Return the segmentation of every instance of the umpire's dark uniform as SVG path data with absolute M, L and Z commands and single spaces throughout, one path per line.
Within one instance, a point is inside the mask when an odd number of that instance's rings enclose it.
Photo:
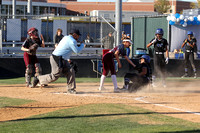
M 181 77 L 183 78 L 188 76 L 188 72 L 189 62 L 190 62 L 193 69 L 194 74 L 194 78 L 195 78 L 197 77 L 195 64 L 194 63 L 194 54 L 197 40 L 195 40 L 197 39 L 193 37 L 193 32 L 189 31 L 188 32 L 188 38 L 183 41 L 182 48 L 185 46 L 185 74 Z

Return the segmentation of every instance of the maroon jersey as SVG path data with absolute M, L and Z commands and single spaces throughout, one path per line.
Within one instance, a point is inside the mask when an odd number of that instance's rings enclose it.
M 40 45 L 41 47 L 42 42 L 39 38 L 35 40 L 31 39 L 32 38 L 27 38 L 22 45 L 24 48 L 28 48 L 34 44 L 37 43 L 39 47 Z

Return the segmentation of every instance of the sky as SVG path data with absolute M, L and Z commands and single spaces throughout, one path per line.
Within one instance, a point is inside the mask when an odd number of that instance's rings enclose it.
M 79 2 L 115 2 L 115 0 L 76 0 Z M 182 1 L 187 1 L 196 2 L 196 0 L 179 0 Z M 124 2 L 127 0 L 122 0 Z

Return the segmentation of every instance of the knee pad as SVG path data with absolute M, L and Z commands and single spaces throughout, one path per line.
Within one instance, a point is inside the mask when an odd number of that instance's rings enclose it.
M 35 76 L 41 75 L 42 73 L 42 69 L 39 63 L 36 63 L 35 66 Z

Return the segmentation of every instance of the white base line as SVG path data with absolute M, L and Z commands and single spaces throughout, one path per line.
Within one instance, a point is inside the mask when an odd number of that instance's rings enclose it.
M 177 110 L 183 112 L 189 113 L 197 115 L 200 115 L 200 113 L 194 112 L 187 110 L 177 108 L 164 105 L 160 104 L 154 104 L 148 101 L 142 100 L 146 97 L 139 97 L 133 99 L 135 100 L 140 102 L 147 103 L 158 106 L 171 109 Z M 82 94 L 80 95 L 76 94 L 76 96 L 84 96 L 99 97 L 109 98 L 118 99 L 126 99 L 133 100 L 132 98 L 125 97 L 121 97 L 107 96 L 100 95 L 90 94 Z M 63 93 L 53 93 L 56 94 L 65 94 Z M 68 95 L 66 92 L 65 95 Z
M 158 106 L 167 108 L 177 110 L 183 112 L 189 113 L 197 115 L 200 115 L 200 113 L 190 111 L 177 108 L 164 105 L 160 104 L 154 104 L 150 102 L 143 100 L 145 97 L 139 97 L 134 99 L 137 101 L 141 101 L 139 102 L 147 103 Z

